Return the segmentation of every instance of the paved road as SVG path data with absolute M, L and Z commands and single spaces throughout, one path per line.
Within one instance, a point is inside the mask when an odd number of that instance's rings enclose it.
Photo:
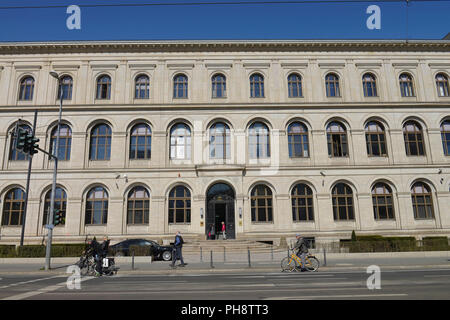
M 262 272 L 246 273 L 217 273 L 213 274 L 197 273 L 171 274 L 167 275 L 120 273 L 116 276 L 95 278 L 91 277 L 83 277 L 80 290 L 69 290 L 66 285 L 67 276 L 59 274 L 54 275 L 0 274 L 0 299 L 9 299 L 20 300 L 24 299 L 49 300 L 59 299 L 70 300 L 84 299 L 93 300 L 108 299 L 195 300 L 201 301 L 210 300 L 274 300 L 325 299 L 442 299 L 450 300 L 450 269 L 416 270 L 390 270 L 386 267 L 381 274 L 381 290 L 368 290 L 366 284 L 369 274 L 359 271 L 303 273 Z

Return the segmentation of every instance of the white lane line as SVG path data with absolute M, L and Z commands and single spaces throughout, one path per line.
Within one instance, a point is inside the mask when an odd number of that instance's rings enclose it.
M 235 285 L 230 285 L 220 286 L 223 287 L 275 287 L 275 284 L 239 284 Z
M 28 281 L 26 281 L 15 283 L 8 285 L 0 287 L 0 289 L 3 289 L 16 286 L 32 283 L 40 281 L 52 279 L 60 277 L 64 277 L 66 276 L 59 275 L 58 276 L 54 276 L 45 278 L 36 279 Z
M 33 291 L 27 292 L 20 294 L 12 296 L 7 297 L 0 300 L 20 300 L 35 296 L 40 294 L 47 293 L 53 291 L 55 291 L 66 286 L 67 286 L 67 281 L 65 281 L 58 284 L 49 286 Z M 80 279 L 80 282 L 86 281 L 94 278 L 96 277 L 85 277 Z
M 262 300 L 300 300 L 321 299 L 325 299 L 346 298 L 355 298 L 368 297 L 372 298 L 389 297 L 401 297 L 408 296 L 408 294 L 360 294 L 356 295 L 324 295 L 310 296 L 304 297 L 306 296 L 290 297 L 280 297 L 266 298 Z

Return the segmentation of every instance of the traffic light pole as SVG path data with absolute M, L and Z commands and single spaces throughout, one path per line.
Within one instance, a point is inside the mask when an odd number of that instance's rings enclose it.
M 28 201 L 29 189 L 31 172 L 33 155 L 29 155 L 28 171 L 27 176 L 26 189 L 24 203 L 24 212 L 22 218 L 22 228 L 21 233 L 20 246 L 23 246 L 26 220 L 27 209 L 28 205 Z M 34 117 L 33 127 L 32 131 L 34 136 L 36 131 L 37 117 L 37 110 L 35 110 Z
M 59 146 L 60 134 L 60 130 L 62 110 L 62 106 L 63 96 L 62 91 L 60 95 L 60 100 L 59 115 L 57 129 L 56 144 L 54 152 L 54 155 L 49 155 L 54 159 L 54 163 L 53 178 L 51 195 L 50 206 L 50 210 L 49 210 L 47 223 L 48 227 L 48 237 L 46 247 L 46 253 L 45 270 L 49 270 L 50 268 L 51 250 L 53 230 L 54 209 L 54 205 L 56 186 L 56 181 L 58 165 Z

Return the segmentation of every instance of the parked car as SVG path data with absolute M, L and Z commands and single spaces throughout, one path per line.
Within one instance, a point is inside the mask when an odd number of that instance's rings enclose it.
M 127 256 L 132 255 L 131 247 L 151 248 L 153 259 L 157 260 L 161 260 L 168 261 L 172 260 L 172 246 L 162 246 L 152 240 L 140 239 L 128 239 L 123 241 L 116 244 L 110 246 L 110 251 L 112 255 L 119 256 Z

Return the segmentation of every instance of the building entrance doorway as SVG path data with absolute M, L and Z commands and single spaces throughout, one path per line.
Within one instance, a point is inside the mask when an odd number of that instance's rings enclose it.
M 233 189 L 229 185 L 222 183 L 217 183 L 210 187 L 207 193 L 206 206 L 207 209 L 206 214 L 206 220 L 205 233 L 208 238 L 210 231 L 214 230 L 214 237 L 211 239 L 223 239 L 222 234 L 222 221 L 225 225 L 225 229 L 226 239 L 235 239 L 235 198 Z

